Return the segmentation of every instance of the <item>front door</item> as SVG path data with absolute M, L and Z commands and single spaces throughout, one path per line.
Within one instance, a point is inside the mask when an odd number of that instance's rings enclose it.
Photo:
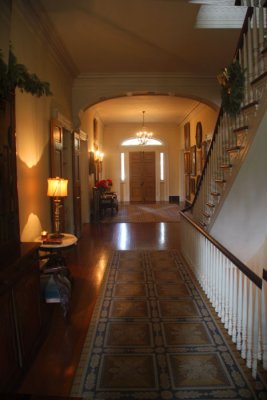
M 137 202 L 148 203 L 155 202 L 155 152 L 129 152 L 130 172 L 130 202 Z

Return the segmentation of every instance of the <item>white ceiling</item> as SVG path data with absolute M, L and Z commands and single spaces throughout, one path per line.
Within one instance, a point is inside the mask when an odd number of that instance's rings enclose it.
M 215 76 L 226 65 L 232 60 L 241 29 L 195 29 L 200 4 L 193 4 L 186 0 L 32 0 L 32 4 L 48 19 L 76 68 L 78 74 L 101 72 L 106 73 L 167 73 L 187 74 L 199 76 Z M 122 99 L 108 100 L 97 106 L 97 111 L 104 123 L 114 122 L 119 120 L 136 121 L 140 120 L 142 110 L 146 110 L 148 119 L 156 121 L 159 117 L 162 121 L 179 122 L 196 106 L 196 101 L 157 96 L 141 97 L 136 96 Z M 235 8 L 230 6 L 230 11 Z

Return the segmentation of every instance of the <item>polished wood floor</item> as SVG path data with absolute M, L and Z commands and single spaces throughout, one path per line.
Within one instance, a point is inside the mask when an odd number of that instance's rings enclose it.
M 87 224 L 84 228 L 80 239 L 76 247 L 67 253 L 68 265 L 74 278 L 71 315 L 69 321 L 65 322 L 59 305 L 55 306 L 49 331 L 47 337 L 31 367 L 28 371 L 18 390 L 19 393 L 36 395 L 59 396 L 66 396 L 70 393 L 73 377 L 77 366 L 92 313 L 102 280 L 108 258 L 113 250 L 146 249 L 179 249 L 179 223 L 116 223 L 101 224 Z

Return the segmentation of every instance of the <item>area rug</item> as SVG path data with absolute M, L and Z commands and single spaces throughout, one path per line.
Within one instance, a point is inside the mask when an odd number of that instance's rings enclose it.
M 202 400 L 217 399 L 265 399 L 266 388 L 261 380 L 257 381 L 256 389 L 251 386 L 225 339 L 195 283 L 182 261 L 178 252 L 173 251 L 116 251 L 112 256 L 107 268 L 102 290 L 97 303 L 85 343 L 71 393 L 72 396 L 80 396 L 86 399 L 198 399 Z
M 165 202 L 158 202 L 160 203 L 146 204 L 142 204 L 120 203 L 118 212 L 112 214 L 111 210 L 106 210 L 101 222 L 105 223 L 118 222 L 171 222 L 177 222 L 180 220 L 179 211 L 179 204 L 172 204 Z

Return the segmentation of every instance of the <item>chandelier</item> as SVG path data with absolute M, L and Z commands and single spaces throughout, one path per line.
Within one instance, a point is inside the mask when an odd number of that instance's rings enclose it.
M 142 128 L 139 132 L 137 132 L 138 141 L 140 145 L 146 145 L 149 140 L 152 136 L 153 135 L 152 132 L 148 132 L 145 127 L 144 122 L 144 117 L 145 111 L 142 111 L 143 115 L 143 119 Z

